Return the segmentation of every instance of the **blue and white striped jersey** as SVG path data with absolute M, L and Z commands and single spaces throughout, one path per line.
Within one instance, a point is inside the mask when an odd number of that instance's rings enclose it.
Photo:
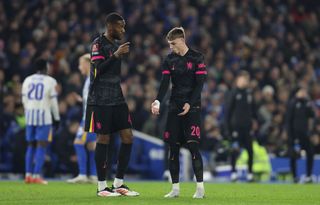
M 56 87 L 57 83 L 55 79 L 47 75 L 41 74 L 34 74 L 27 77 L 24 81 L 22 87 L 22 101 L 24 106 L 26 121 L 26 125 L 31 125 L 35 126 L 48 125 L 52 124 L 52 114 L 55 121 L 56 120 L 60 120 L 57 97 Z

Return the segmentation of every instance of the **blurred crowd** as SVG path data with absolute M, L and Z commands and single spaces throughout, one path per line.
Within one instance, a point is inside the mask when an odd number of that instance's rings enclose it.
M 123 15 L 126 20 L 126 37 L 124 41 L 130 41 L 130 54 L 125 57 L 122 69 L 123 89 L 133 118 L 134 128 L 160 138 L 165 122 L 165 106 L 160 117 L 153 117 L 149 111 L 151 102 L 155 99 L 161 77 L 161 61 L 170 51 L 164 35 L 173 27 L 182 25 L 185 29 L 188 45 L 204 53 L 208 72 L 208 79 L 202 93 L 203 138 L 202 149 L 217 153 L 217 160 L 226 161 L 225 151 L 228 146 L 227 138 L 224 134 L 224 103 L 225 95 L 233 86 L 235 77 L 239 70 L 247 70 L 251 76 L 250 88 L 254 91 L 254 98 L 257 104 L 258 122 L 252 133 L 259 143 L 267 148 L 268 152 L 278 156 L 285 156 L 287 149 L 287 137 L 284 118 L 291 91 L 297 86 L 304 86 L 308 88 L 311 100 L 318 117 L 320 112 L 320 2 L 309 0 L 173 0 L 114 0 L 110 1 L 96 0 L 32 0 L 28 1 L 12 0 L 0 2 L 0 159 L 0 169 L 23 170 L 20 159 L 24 157 L 24 117 L 21 101 L 21 84 L 26 76 L 33 73 L 32 61 L 39 56 L 47 59 L 51 62 L 50 73 L 59 82 L 59 107 L 62 121 L 60 128 L 56 133 L 51 148 L 51 160 L 59 161 L 58 170 L 76 170 L 76 162 L 72 143 L 81 118 L 82 108 L 77 96 L 81 91 L 84 80 L 78 69 L 78 57 L 90 51 L 90 43 L 100 33 L 105 31 L 104 20 L 107 13 L 116 11 Z M 311 137 L 318 153 L 320 153 L 320 122 L 316 119 L 316 125 Z M 11 167 L 4 166 L 9 159 L 13 162 Z

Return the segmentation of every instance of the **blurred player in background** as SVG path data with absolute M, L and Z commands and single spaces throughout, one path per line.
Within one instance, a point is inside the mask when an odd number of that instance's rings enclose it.
M 232 167 L 231 180 L 235 182 L 238 178 L 236 170 L 236 161 L 240 151 L 240 148 L 243 147 L 247 150 L 248 154 L 248 168 L 247 181 L 253 181 L 253 175 L 252 171 L 253 161 L 253 139 L 250 133 L 251 132 L 254 119 L 256 119 L 256 111 L 252 93 L 248 88 L 250 80 L 250 76 L 248 72 L 242 70 L 238 75 L 236 81 L 236 88 L 232 90 L 228 97 L 226 104 L 226 123 L 228 134 L 231 139 L 231 165 Z
M 167 40 L 172 51 L 165 59 L 163 63 L 162 78 L 157 99 L 151 104 L 151 109 L 152 113 L 158 115 L 160 109 L 160 105 L 168 89 L 170 82 L 170 78 L 173 85 L 172 92 L 170 99 L 169 112 L 166 127 L 164 134 L 164 141 L 169 144 L 169 166 L 172 182 L 172 190 L 164 197 L 169 198 L 178 197 L 180 192 L 179 179 L 180 164 L 179 159 L 180 148 L 183 144 L 190 150 L 192 158 L 192 163 L 197 182 L 197 187 L 193 198 L 203 198 L 205 193 L 203 182 L 203 164 L 201 155 L 199 151 L 200 133 L 201 92 L 207 75 L 206 66 L 204 63 L 204 58 L 202 54 L 188 47 L 185 41 L 185 33 L 183 27 L 175 27 L 167 35 Z
M 306 162 L 306 166 L 307 170 L 305 181 L 307 183 L 311 183 L 312 181 L 311 175 L 313 166 L 314 156 L 314 149 L 310 139 L 313 128 L 315 114 L 308 96 L 306 88 L 298 88 L 293 99 L 289 103 L 287 111 L 287 131 L 289 139 L 289 145 L 290 163 L 291 171 L 293 176 L 294 182 L 298 182 L 299 180 L 296 173 L 296 161 L 302 148 L 304 151 L 305 149 L 307 158 Z
M 86 77 L 82 93 L 82 98 L 78 95 L 79 100 L 83 102 L 83 116 L 76 137 L 74 141 L 74 145 L 77 156 L 79 172 L 78 176 L 72 179 L 67 180 L 68 183 L 84 183 L 88 182 L 95 183 L 97 182 L 96 170 L 96 166 L 94 156 L 95 145 L 96 137 L 96 133 L 85 132 L 84 129 L 85 115 L 86 111 L 87 99 L 89 90 L 90 78 L 90 54 L 84 54 L 79 59 L 79 69 L 82 75 Z M 87 174 L 87 164 L 89 162 L 89 171 Z M 85 145 L 87 146 L 88 154 L 86 150 Z M 86 157 L 89 156 L 89 160 L 88 157 Z
M 123 195 L 128 196 L 138 196 L 138 193 L 129 189 L 123 182 L 124 175 L 128 165 L 131 153 L 133 139 L 131 118 L 129 114 L 128 106 L 124 98 L 120 84 L 121 80 L 121 60 L 123 56 L 129 52 L 129 41 L 119 46 L 116 41 L 123 39 L 125 32 L 125 22 L 122 16 L 116 13 L 112 13 L 107 16 L 106 22 L 107 31 L 95 39 L 92 44 L 91 51 L 91 60 L 92 64 L 90 74 L 90 85 L 88 97 L 85 124 L 85 131 L 93 132 L 97 134 L 97 142 L 95 152 L 95 158 L 97 170 L 98 184 L 97 196 L 106 197 L 110 197 Z M 119 152 L 116 176 L 113 184 L 111 188 L 107 187 L 106 177 L 108 165 L 112 161 L 107 161 L 107 155 L 109 147 L 111 134 L 115 132 L 119 132 L 121 140 L 121 146 Z
M 47 184 L 48 182 L 44 180 L 40 175 L 45 159 L 47 144 L 52 141 L 52 123 L 57 130 L 60 119 L 58 107 L 56 88 L 57 84 L 56 80 L 46 74 L 47 72 L 48 64 L 46 60 L 42 59 L 35 60 L 34 68 L 37 70 L 37 73 L 29 76 L 24 80 L 22 87 L 22 100 L 25 112 L 26 125 L 26 139 L 28 143 L 25 159 L 26 168 L 25 183 Z

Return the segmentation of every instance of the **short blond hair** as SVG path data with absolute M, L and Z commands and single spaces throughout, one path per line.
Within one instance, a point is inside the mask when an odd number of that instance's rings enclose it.
M 90 62 L 90 54 L 88 53 L 84 54 L 79 58 L 82 59 L 83 59 L 89 62 Z
M 185 32 L 183 27 L 175 27 L 169 31 L 166 37 L 166 38 L 168 41 L 172 41 L 178 38 L 185 38 Z

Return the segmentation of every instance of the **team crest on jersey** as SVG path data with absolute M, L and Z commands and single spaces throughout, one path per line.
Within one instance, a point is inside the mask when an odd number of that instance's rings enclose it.
M 236 97 L 237 100 L 239 100 L 243 97 L 242 96 L 241 94 L 237 94 Z
M 97 129 L 101 129 L 102 127 L 100 122 L 97 122 L 96 125 Z
M 175 66 L 174 64 L 171 68 L 171 70 L 175 70 Z
M 190 70 L 192 69 L 192 62 L 187 62 L 187 69 Z

